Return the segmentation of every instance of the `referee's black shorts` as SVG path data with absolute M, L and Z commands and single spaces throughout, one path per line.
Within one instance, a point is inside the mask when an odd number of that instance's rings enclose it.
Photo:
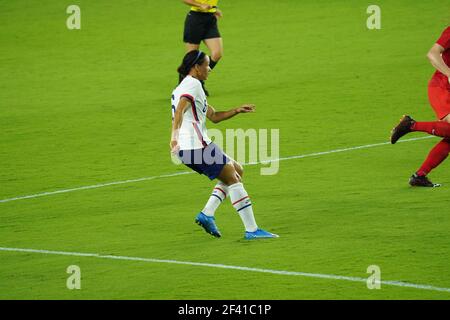
M 185 43 L 200 44 L 202 40 L 221 37 L 218 28 L 217 23 L 217 19 L 213 13 L 206 13 L 191 11 L 187 14 L 185 22 L 183 40 Z

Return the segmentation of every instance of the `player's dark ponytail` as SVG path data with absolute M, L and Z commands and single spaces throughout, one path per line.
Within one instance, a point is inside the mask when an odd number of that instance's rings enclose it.
M 189 52 L 184 56 L 182 63 L 178 68 L 177 70 L 179 74 L 179 83 L 187 76 L 192 68 L 196 65 L 200 65 L 204 62 L 206 55 L 206 54 L 198 50 L 194 50 Z

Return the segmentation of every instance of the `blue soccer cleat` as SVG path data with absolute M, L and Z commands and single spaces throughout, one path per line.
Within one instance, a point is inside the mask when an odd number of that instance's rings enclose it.
M 257 229 L 256 231 L 252 232 L 250 232 L 246 231 L 245 234 L 244 238 L 247 240 L 257 239 L 264 238 L 276 238 L 280 237 L 276 234 L 271 233 L 266 231 L 262 229 Z
M 217 227 L 215 223 L 215 218 L 213 217 L 206 216 L 204 213 L 200 212 L 197 216 L 195 220 L 196 223 L 202 227 L 203 227 L 206 232 L 214 236 L 215 237 L 220 238 L 221 234 Z

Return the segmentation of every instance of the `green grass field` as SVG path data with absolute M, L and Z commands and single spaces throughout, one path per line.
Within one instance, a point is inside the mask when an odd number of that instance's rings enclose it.
M 382 279 L 450 289 L 450 224 L 449 207 L 450 173 L 446 162 L 430 175 L 444 187 L 436 189 L 411 189 L 406 182 L 438 139 L 432 138 L 282 161 L 278 175 L 260 176 L 260 165 L 246 166 L 244 183 L 253 200 L 258 225 L 279 234 L 281 238 L 254 242 L 243 241 L 243 225 L 228 200 L 215 214 L 223 237 L 216 240 L 194 224 L 194 217 L 207 200 L 214 183 L 197 174 L 166 177 L 24 199 L 0 202 L 0 248 L 19 248 L 184 261 L 296 272 L 366 278 L 368 265 L 379 265 Z M 170 136 L 170 95 L 177 81 L 176 69 L 183 55 L 182 30 L 187 7 L 179 1 L 134 0 L 130 1 L 16 1 L 0 1 L 0 200 L 61 190 L 188 171 L 184 166 L 175 166 L 170 160 L 168 145 Z M 387 142 L 389 133 L 402 114 L 408 113 L 419 119 L 435 119 L 427 98 L 427 83 L 434 70 L 424 56 L 449 21 L 448 6 L 442 1 L 376 1 L 382 11 L 382 30 L 367 30 L 367 1 L 224 0 L 220 4 L 225 17 L 219 22 L 226 53 L 206 84 L 212 96 L 207 101 L 218 109 L 228 109 L 243 103 L 256 103 L 258 112 L 239 116 L 209 128 L 280 129 L 280 157 L 286 157 Z M 364 282 L 275 274 L 199 266 L 0 250 L 0 299 L 450 299 L 450 292 L 382 284 L 381 290 L 369 290 Z M 66 29 L 66 7 L 72 3 L 81 7 L 81 30 Z M 81 267 L 81 290 L 68 290 L 66 284 L 68 265 Z M 425 137 L 413 133 L 408 138 Z

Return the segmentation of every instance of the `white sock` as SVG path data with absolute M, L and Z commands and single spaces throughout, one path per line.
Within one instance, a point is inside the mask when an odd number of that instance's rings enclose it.
M 215 186 L 211 195 L 203 210 L 202 211 L 205 215 L 210 216 L 214 216 L 215 212 L 222 202 L 227 197 L 228 193 L 228 186 L 221 182 L 218 182 Z
M 253 213 L 251 201 L 245 189 L 244 188 L 242 183 L 235 183 L 235 184 L 228 186 L 229 193 L 232 204 L 239 214 L 243 223 L 247 232 L 253 232 L 257 230 L 257 225 Z

